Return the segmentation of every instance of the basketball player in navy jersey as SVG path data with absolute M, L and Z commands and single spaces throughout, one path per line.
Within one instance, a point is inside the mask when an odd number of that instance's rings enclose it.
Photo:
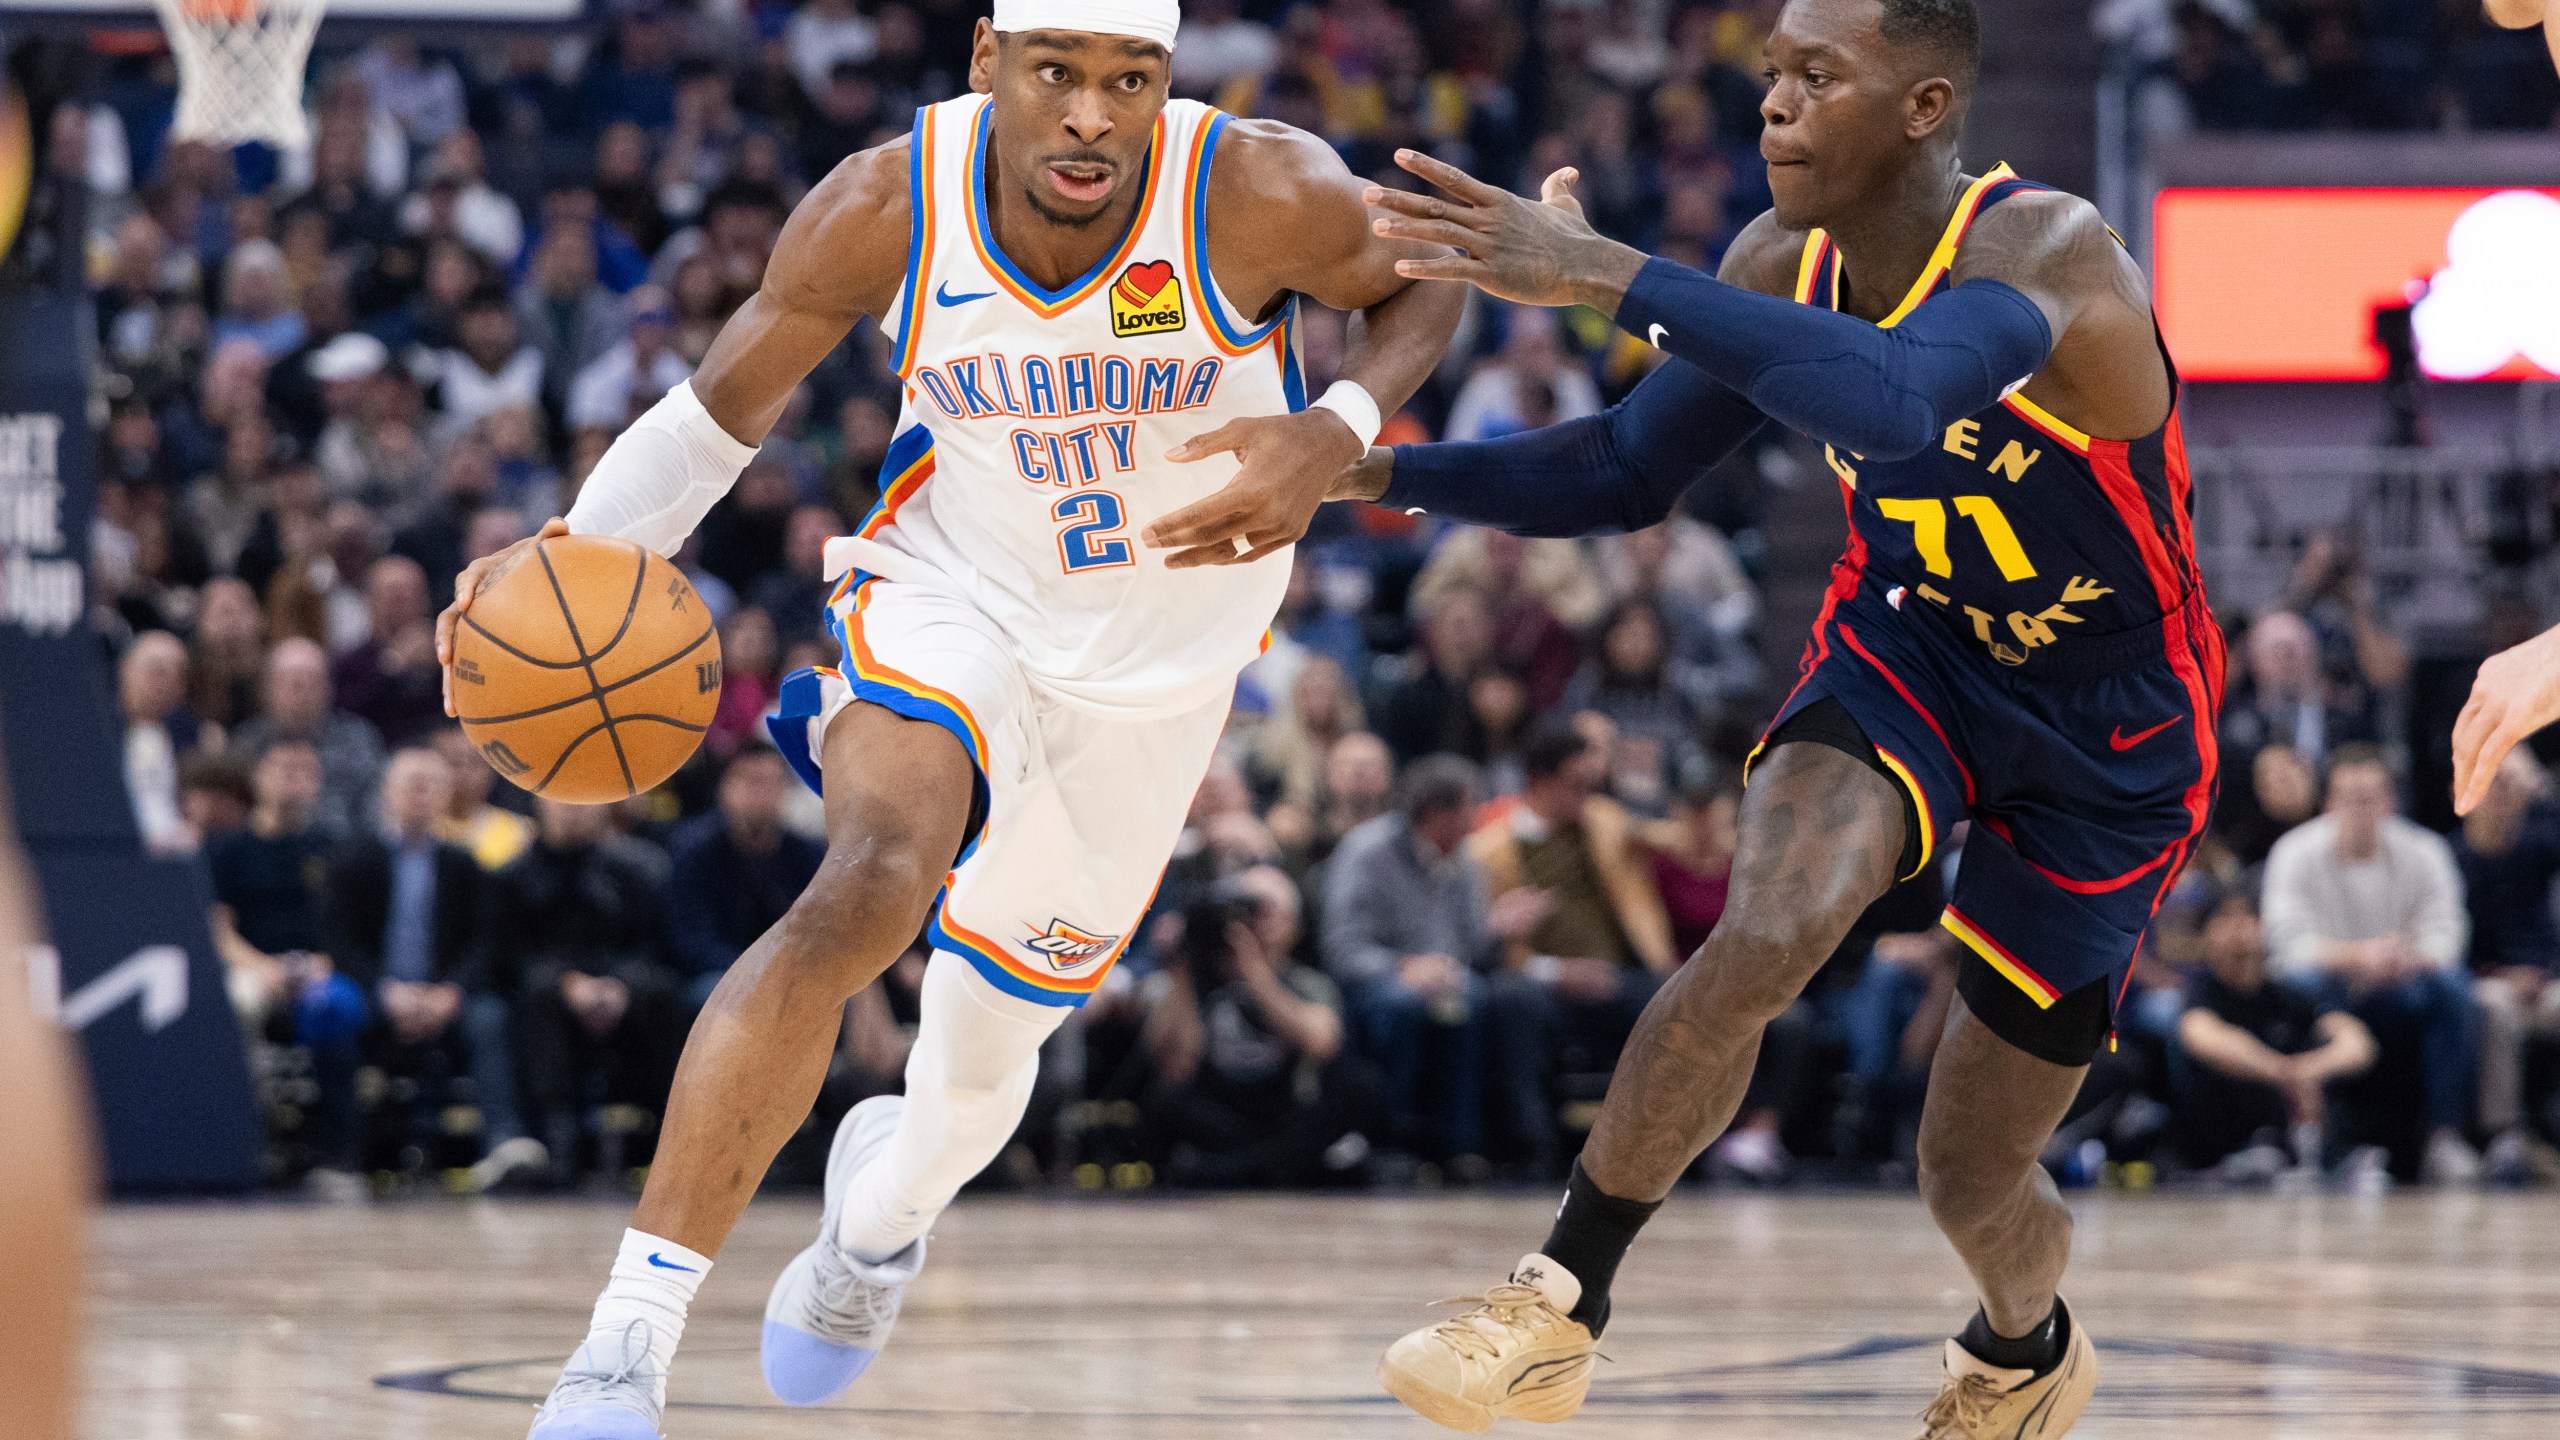
M 1403 275 L 1468 281 L 1516 303 L 1590 306 L 1672 357 L 1608 414 L 1498 441 L 1374 450 L 1335 492 L 1531 535 L 1605 534 L 1660 522 L 1690 482 L 1770 418 L 1823 442 L 1852 523 L 1796 687 L 1750 764 L 1731 901 L 1711 939 L 1654 998 L 1622 1059 L 1547 1241 L 1466 1314 L 1398 1340 L 1380 1363 L 1387 1388 L 1439 1424 L 1479 1432 L 1499 1417 L 1563 1420 L 1582 1403 L 1615 1269 L 1640 1226 L 1738 1109 L 1765 1024 L 1786 1008 L 1871 900 L 1936 860 L 1952 826 L 1973 821 L 1943 924 L 1964 944 L 1960 998 L 1938 1051 L 1918 1148 L 1926 1204 L 1974 1276 L 1982 1305 L 1944 1352 L 1944 1388 L 1923 1417 L 1931 1440 L 2024 1440 L 2061 1434 L 2079 1418 L 2096 1380 L 2089 1335 L 2058 1297 L 2072 1219 L 2036 1160 L 2105 1040 L 2140 938 L 2210 813 L 2223 656 L 2194 564 L 2174 373 L 2154 327 L 2142 274 L 2088 203 L 2009 175 L 1963 173 L 1956 144 L 1976 71 L 1973 0 L 1792 0 L 1768 40 L 1763 140 L 1776 207 L 1746 228 L 1714 278 L 1601 238 L 1583 220 L 1561 172 L 1532 203 L 1410 151 L 1398 157 L 1442 196 L 1369 191 L 1380 235 L 1452 245 L 1458 256 L 1398 263 Z

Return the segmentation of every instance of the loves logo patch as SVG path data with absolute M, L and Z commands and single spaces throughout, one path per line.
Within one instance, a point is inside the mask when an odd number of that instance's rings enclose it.
M 1111 286 L 1110 299 L 1114 336 L 1123 337 L 1180 331 L 1186 319 L 1181 302 L 1181 287 L 1175 283 L 1175 271 L 1169 262 L 1159 261 L 1129 265 Z

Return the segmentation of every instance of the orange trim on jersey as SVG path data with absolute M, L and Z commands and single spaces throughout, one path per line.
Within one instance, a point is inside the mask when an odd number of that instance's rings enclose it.
M 874 511 L 856 534 L 867 540 L 894 521 L 898 509 L 917 492 L 935 474 L 936 466 L 933 447 L 928 446 L 922 454 L 884 490 Z M 856 571 L 849 570 L 843 585 L 849 586 Z M 833 599 L 840 599 L 844 591 L 841 587 Z
M 952 694 L 880 662 L 869 649 L 863 631 L 862 608 L 868 597 L 867 591 L 880 577 L 867 575 L 853 589 L 855 599 L 843 627 L 847 663 L 861 679 L 899 689 L 948 707 L 967 726 L 975 759 L 982 767 L 992 761 L 983 729 L 967 705 Z M 860 572 L 848 572 L 848 580 Z
M 980 227 L 977 204 L 967 199 L 979 184 L 984 155 L 978 136 L 991 133 L 991 127 L 973 132 L 967 170 L 962 181 L 968 232 L 981 262 L 992 280 L 1041 319 L 1054 319 L 1108 286 L 1129 262 L 1146 230 L 1162 177 L 1166 128 L 1161 112 L 1155 124 L 1145 168 L 1146 188 L 1117 250 L 1087 276 L 1082 285 L 1054 302 L 1043 301 L 1013 278 L 1010 266 Z
M 1894 310 L 1878 323 L 1881 328 L 1891 328 L 1929 297 L 1939 280 L 1952 266 L 1963 234 L 1968 227 L 1986 191 L 1999 181 L 2014 178 L 2014 171 L 2004 163 L 1995 166 L 1969 186 L 1960 199 L 1923 270 Z M 1836 289 L 1832 307 L 1837 308 Z
M 900 330 L 893 352 L 900 362 L 895 372 L 902 382 L 908 380 L 916 369 L 924 306 L 927 302 L 926 284 L 931 274 L 938 220 L 933 199 L 937 191 L 935 136 L 939 128 L 939 116 L 929 108 L 918 128 L 921 151 L 914 173 L 918 182 L 911 185 L 910 205 L 917 209 L 917 242 L 911 249 Z
M 1941 925 L 2021 990 L 2041 1008 L 2049 1008 L 2061 998 L 2061 992 L 1963 916 L 1952 904 L 1941 915 Z
M 1226 338 L 1225 312 L 1210 293 L 1211 280 L 1204 234 L 1196 244 L 1195 228 L 1190 220 L 1206 202 L 1208 146 L 1220 116 L 1212 114 L 1199 126 L 1189 149 L 1183 230 L 1183 281 L 1203 330 L 1221 352 L 1230 357 L 1244 357 L 1267 347 L 1283 336 L 1288 324 L 1266 322 L 1261 334 L 1240 347 Z M 1284 370 L 1288 363 L 1285 346 L 1279 358 Z
M 1071 976 L 1041 970 L 1015 957 L 1009 947 L 965 926 L 952 914 L 948 890 L 956 881 L 956 871 L 946 879 L 945 894 L 937 899 L 938 923 L 948 937 L 966 945 L 980 957 L 1024 983 L 1051 993 L 1089 995 L 1098 990 L 1133 940 L 1135 930 L 1152 907 L 1162 876 L 1112 950 L 1087 973 Z

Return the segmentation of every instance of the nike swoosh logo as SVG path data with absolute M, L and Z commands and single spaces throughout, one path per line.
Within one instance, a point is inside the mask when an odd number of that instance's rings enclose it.
M 1667 329 L 1659 323 L 1653 323 L 1648 326 L 1648 341 L 1654 348 L 1661 349 L 1668 337 Z
M 690 1273 L 701 1273 L 698 1269 L 677 1264 L 664 1260 L 660 1253 L 653 1252 L 647 1256 L 647 1263 L 654 1267 Z
M 2120 725 L 2114 728 L 2108 739 L 2112 749 L 2120 753 L 2133 749 L 2149 738 L 2179 723 L 2188 717 L 2177 716 L 2129 737 L 2122 733 Z
M 938 305 L 946 307 L 957 306 L 992 297 L 996 292 L 982 292 L 955 296 L 949 293 L 947 281 L 939 285 L 934 298 Z

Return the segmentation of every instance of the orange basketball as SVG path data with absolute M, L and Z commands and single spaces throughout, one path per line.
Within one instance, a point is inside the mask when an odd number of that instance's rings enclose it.
M 472 743 L 501 775 L 535 794 L 575 803 L 610 803 L 656 787 L 679 769 L 698 747 L 715 713 L 722 681 L 720 642 L 709 609 L 672 564 L 631 541 L 597 536 L 566 536 L 530 546 L 484 582 L 455 634 L 452 692 L 459 718 Z

